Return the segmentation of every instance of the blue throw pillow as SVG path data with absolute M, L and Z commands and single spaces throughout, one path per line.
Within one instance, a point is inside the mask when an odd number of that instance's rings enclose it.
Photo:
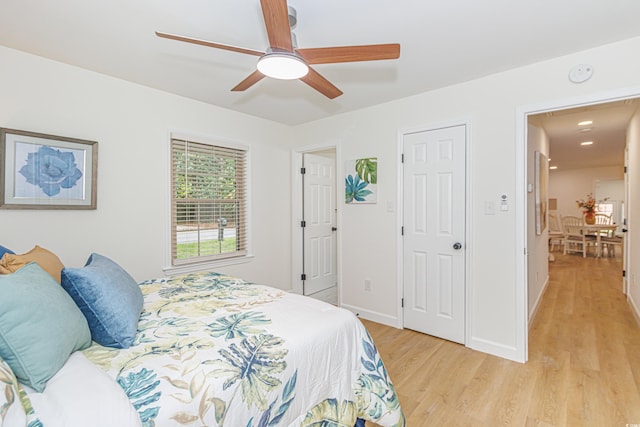
M 91 343 L 90 332 L 85 318 L 74 302 L 53 278 L 36 263 L 31 262 L 14 273 L 0 275 L 0 357 L 6 361 L 20 382 L 28 385 L 39 392 L 43 391 L 47 382 L 66 362 L 71 353 L 88 347 Z
M 129 274 L 117 264 L 108 258 L 93 252 L 83 268 L 63 268 L 61 275 L 61 284 L 73 299 L 87 319 L 93 340 L 104 346 L 119 348 L 129 348 L 134 340 L 143 303 L 143 297 L 139 286 Z
M 0 260 L 4 255 L 5 253 L 14 254 L 15 254 L 13 251 L 1 245 L 0 246 Z

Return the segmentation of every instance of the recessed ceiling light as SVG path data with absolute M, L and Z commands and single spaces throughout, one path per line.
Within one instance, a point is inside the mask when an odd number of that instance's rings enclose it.
M 579 132 L 583 132 L 581 133 L 587 132 L 591 132 L 592 130 L 592 128 L 585 128 L 583 129 L 579 129 Z
M 586 142 L 582 142 L 579 144 L 583 146 L 592 145 L 593 143 L 593 141 L 584 141 Z
M 589 120 L 585 120 L 587 121 L 582 121 L 578 123 L 578 126 L 585 126 L 593 124 L 593 121 Z
M 559 167 L 555 166 L 550 166 L 549 169 L 551 170 L 555 170 Z
M 548 158 L 548 162 L 552 161 L 551 160 L 551 158 Z

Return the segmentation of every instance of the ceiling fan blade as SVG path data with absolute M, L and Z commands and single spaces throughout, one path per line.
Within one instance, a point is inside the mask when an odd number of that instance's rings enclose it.
M 160 37 L 180 41 L 195 44 L 211 47 L 227 50 L 235 52 L 253 55 L 257 56 L 261 56 L 265 54 L 265 52 L 258 51 L 250 49 L 243 48 L 230 45 L 221 44 L 199 39 L 192 38 L 178 35 L 159 32 L 155 32 L 158 37 Z
M 265 77 L 260 71 L 256 70 L 246 78 L 233 88 L 232 87 L 231 91 L 243 91 L 247 89 L 252 86 L 263 78 Z
M 261 4 L 266 28 L 271 49 L 280 49 L 292 52 L 293 48 L 291 33 L 288 14 L 288 9 L 286 0 L 261 0 Z
M 349 62 L 395 59 L 399 58 L 400 52 L 400 44 L 379 44 L 377 45 L 347 46 L 337 47 L 318 48 L 296 49 L 296 52 L 309 64 L 321 64 Z
M 333 99 L 343 94 L 343 92 L 341 91 L 317 72 L 310 67 L 308 74 L 299 79 L 308 85 L 315 89 L 330 99 Z

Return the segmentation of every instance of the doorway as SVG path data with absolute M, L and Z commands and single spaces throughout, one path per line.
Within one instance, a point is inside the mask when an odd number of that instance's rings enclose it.
M 338 278 L 338 248 L 337 239 L 338 235 L 337 194 L 337 150 L 335 146 L 304 148 L 294 153 L 293 217 L 292 274 L 294 292 L 324 301 L 334 305 L 339 305 Z
M 336 178 L 335 151 L 322 151 L 321 152 L 303 153 L 302 199 L 303 211 L 302 227 L 303 241 L 303 295 L 312 297 L 332 303 L 337 305 L 337 274 L 336 267 L 337 261 L 336 252 L 337 248 L 336 239 Z
M 524 256 L 518 264 L 518 276 L 522 278 L 524 284 L 521 294 L 523 322 L 524 327 L 520 331 L 524 344 L 523 362 L 527 357 L 527 333 L 529 321 L 533 319 L 540 299 L 546 288 L 546 282 L 541 288 L 539 282 L 531 278 L 537 277 L 535 272 L 530 271 L 532 267 L 531 258 L 543 259 L 546 263 L 548 251 L 547 241 L 541 242 L 546 236 L 537 236 L 532 239 L 530 231 L 534 225 L 535 219 L 531 213 L 531 203 L 527 196 L 530 189 L 531 159 L 533 148 L 529 139 L 529 127 L 532 118 L 559 115 L 569 115 L 573 113 L 585 112 L 591 109 L 598 110 L 637 102 L 640 93 L 636 88 L 635 92 L 627 90 L 598 96 L 590 96 L 578 101 L 562 103 L 552 103 L 548 105 L 525 108 L 520 108 L 517 115 L 518 119 L 517 128 L 519 132 L 518 137 L 523 143 L 518 143 L 517 156 L 522 162 L 522 169 L 523 173 L 519 175 L 518 192 L 518 204 L 520 211 L 518 217 L 523 219 L 522 226 L 518 228 L 518 240 L 523 242 Z M 566 205 L 575 210 L 577 208 L 575 197 L 565 197 L 564 206 L 562 201 L 558 199 L 558 208 L 561 212 Z M 596 183 L 590 182 L 591 187 L 587 190 L 581 189 L 577 199 L 584 199 L 589 191 L 597 192 Z M 628 191 L 624 203 L 621 203 L 622 216 L 628 218 Z M 627 164 L 623 159 L 624 143 L 619 149 L 620 160 L 617 165 L 621 169 Z M 630 255 L 625 244 L 623 262 L 625 271 L 628 265 L 626 261 Z M 575 137 L 574 144 L 590 140 L 594 138 L 581 138 Z M 553 146 L 550 150 L 551 165 L 554 159 Z M 550 190 L 550 198 L 555 195 Z M 628 241 L 630 236 L 626 235 L 625 241 Z M 632 111 L 638 111 L 636 105 Z M 574 162 L 578 157 L 573 155 Z M 590 132 L 582 132 L 583 136 Z M 623 282 L 620 288 L 624 288 Z M 572 125 L 577 126 L 577 122 Z

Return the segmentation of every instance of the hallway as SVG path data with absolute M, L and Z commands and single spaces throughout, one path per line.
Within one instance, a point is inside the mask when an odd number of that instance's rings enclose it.
M 396 329 L 364 321 L 377 345 L 397 390 L 410 427 L 434 425 L 445 426 L 479 426 L 494 425 L 517 426 L 622 426 L 640 422 L 640 328 L 621 290 L 621 258 L 587 258 L 555 252 L 557 261 L 550 263 L 550 282 L 529 334 L 529 361 L 524 365 L 474 351 L 453 343 L 407 330 Z

